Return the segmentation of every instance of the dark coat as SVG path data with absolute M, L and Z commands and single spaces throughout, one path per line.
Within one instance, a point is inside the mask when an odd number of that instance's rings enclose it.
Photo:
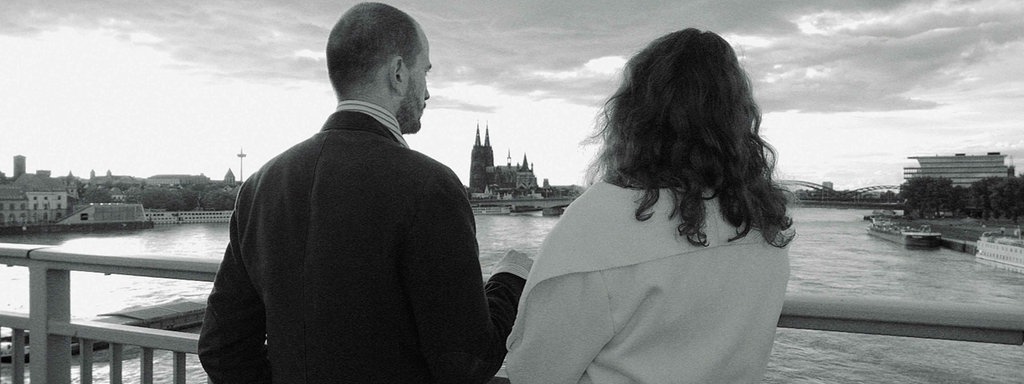
M 498 370 L 506 353 L 504 344 L 512 326 L 524 280 L 504 272 L 493 277 L 483 286 L 473 217 L 463 185 L 449 168 L 426 156 L 398 144 L 385 127 L 367 115 L 356 112 L 337 112 L 328 119 L 322 131 L 271 160 L 241 186 L 230 227 L 230 241 L 211 293 L 199 342 L 199 354 L 202 364 L 215 383 L 427 383 L 484 382 Z

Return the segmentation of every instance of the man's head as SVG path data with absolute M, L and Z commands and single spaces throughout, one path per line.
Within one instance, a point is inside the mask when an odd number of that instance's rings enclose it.
M 362 3 L 355 6 L 343 15 L 331 31 L 326 50 L 329 77 L 339 100 L 356 99 L 377 103 L 395 114 L 403 133 L 416 133 L 419 129 L 419 119 L 430 93 L 426 89 L 425 76 L 430 67 L 428 42 L 421 28 L 408 14 L 388 5 L 377 3 Z

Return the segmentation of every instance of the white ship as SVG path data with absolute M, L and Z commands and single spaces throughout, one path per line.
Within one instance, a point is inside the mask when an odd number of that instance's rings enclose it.
M 1019 228 L 1014 235 L 1007 235 L 991 232 L 984 233 L 979 239 L 976 244 L 977 249 L 976 258 L 977 260 L 986 264 L 1020 273 L 1024 273 L 1024 241 L 1021 237 Z
M 150 211 L 145 211 L 146 220 L 151 221 L 155 224 L 182 224 L 205 223 L 226 223 L 230 222 L 232 211 L 155 211 L 157 210 Z
M 502 206 L 472 206 L 472 211 L 474 215 L 509 215 L 512 211 L 510 206 L 504 205 Z

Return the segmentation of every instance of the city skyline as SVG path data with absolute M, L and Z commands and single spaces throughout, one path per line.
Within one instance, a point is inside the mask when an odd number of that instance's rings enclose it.
M 391 2 L 420 21 L 429 39 L 434 67 L 427 80 L 430 93 L 420 134 L 406 136 L 412 148 L 446 163 L 467 186 L 476 121 L 489 125 L 496 152 L 527 152 L 541 176 L 556 185 L 579 184 L 595 148 L 581 145 L 593 131 L 602 101 L 617 87 L 624 62 L 650 40 L 673 30 L 691 26 L 719 33 L 733 45 L 748 72 L 763 112 L 762 135 L 779 151 L 777 178 L 834 183 L 837 189 L 902 183 L 902 168 L 915 163 L 907 157 L 998 152 L 1011 156 L 1019 174 L 1024 168 L 1024 127 L 1017 111 L 1024 94 L 1024 4 L 1013 1 L 820 2 L 800 1 L 761 3 L 730 1 L 702 4 L 647 2 L 521 2 L 490 4 Z M 50 170 L 54 176 L 85 176 L 91 170 L 144 177 L 160 174 L 205 174 L 217 179 L 240 164 L 236 149 L 245 147 L 245 173 L 249 175 L 276 154 L 315 133 L 333 109 L 334 97 L 328 84 L 322 50 L 331 25 L 354 2 L 271 2 L 239 10 L 229 2 L 139 4 L 131 1 L 105 0 L 42 5 L 20 1 L 5 4 L 0 15 L 0 72 L 0 171 L 10 176 L 13 155 L 28 157 L 27 171 Z

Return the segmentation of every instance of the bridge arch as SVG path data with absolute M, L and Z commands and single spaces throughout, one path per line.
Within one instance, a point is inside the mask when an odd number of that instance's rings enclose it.
M 776 182 L 793 192 L 796 192 L 797 188 L 806 188 L 821 192 L 826 199 L 856 199 L 870 192 L 888 190 L 899 190 L 901 186 L 895 185 L 880 185 L 863 187 L 851 190 L 846 190 L 838 191 L 824 186 L 820 184 L 807 181 L 797 180 L 777 180 Z

